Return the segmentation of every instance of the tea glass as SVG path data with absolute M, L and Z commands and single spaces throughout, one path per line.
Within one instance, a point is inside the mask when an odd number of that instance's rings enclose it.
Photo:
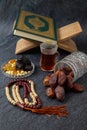
M 58 45 L 54 43 L 41 43 L 40 46 L 41 55 L 40 58 L 40 64 L 41 70 L 46 71 L 54 71 L 54 67 L 57 61 L 57 57 L 58 51 L 57 53 Z

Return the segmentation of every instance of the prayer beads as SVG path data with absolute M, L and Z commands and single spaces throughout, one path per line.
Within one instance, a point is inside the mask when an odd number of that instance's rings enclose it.
M 39 108 L 40 108 L 42 104 L 40 99 L 34 89 L 34 82 L 30 80 L 22 79 L 18 79 L 13 81 L 12 81 L 8 83 L 5 90 L 6 90 L 6 96 L 9 102 L 14 105 L 18 106 L 23 109 L 25 109 L 25 107 L 30 108 L 34 108 L 32 109 Z M 24 97 L 22 98 L 19 91 L 19 87 L 23 87 L 24 93 Z M 12 87 L 12 96 L 11 98 L 10 91 L 10 87 Z M 29 95 L 32 100 L 31 103 L 28 99 L 28 97 Z

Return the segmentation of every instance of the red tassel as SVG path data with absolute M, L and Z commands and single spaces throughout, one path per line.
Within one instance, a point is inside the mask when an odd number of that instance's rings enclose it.
M 42 114 L 55 115 L 57 115 L 61 117 L 64 116 L 64 117 L 68 116 L 69 113 L 67 112 L 66 105 L 62 105 L 64 106 L 54 106 L 56 107 L 53 106 L 45 107 L 37 109 L 28 108 L 26 107 L 23 109 L 28 110 L 29 110 L 35 113 Z

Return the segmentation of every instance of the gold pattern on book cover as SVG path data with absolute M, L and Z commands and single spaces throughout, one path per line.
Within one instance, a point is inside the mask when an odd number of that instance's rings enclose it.
M 21 11 L 20 15 L 19 16 L 18 22 L 16 28 L 17 29 L 21 30 L 22 31 L 28 32 L 32 34 L 40 35 L 46 37 L 44 36 L 55 39 L 55 34 L 54 30 L 55 32 L 54 26 L 54 22 L 52 18 L 47 17 L 40 15 L 25 11 Z
M 30 21 L 30 24 L 34 25 L 34 26 L 37 31 L 39 27 L 44 27 L 45 26 L 43 22 L 41 22 L 37 17 L 35 18 L 30 19 L 29 23 Z

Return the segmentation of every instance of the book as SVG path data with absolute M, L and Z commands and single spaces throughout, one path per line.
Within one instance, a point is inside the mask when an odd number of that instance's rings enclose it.
M 13 30 L 13 34 L 21 37 L 30 39 L 35 40 L 41 42 L 52 42 L 57 43 L 57 35 L 55 23 L 54 19 L 49 17 L 43 16 L 42 15 L 33 13 L 28 11 L 22 10 L 20 10 L 18 14 L 17 18 L 14 23 Z

